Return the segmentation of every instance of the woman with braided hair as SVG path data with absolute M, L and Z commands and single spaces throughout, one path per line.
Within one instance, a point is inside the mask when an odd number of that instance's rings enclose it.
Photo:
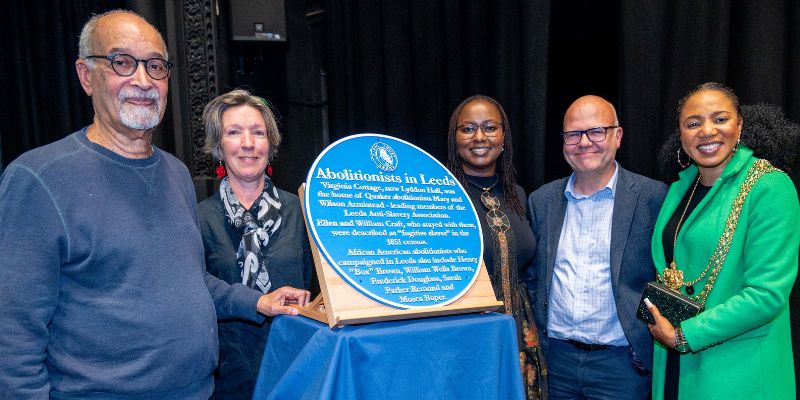
M 498 102 L 487 96 L 477 95 L 468 98 L 458 105 L 451 116 L 448 133 L 448 168 L 465 188 L 480 218 L 485 246 L 484 261 L 497 298 L 505 303 L 502 312 L 515 318 L 519 347 L 519 356 L 527 399 L 538 399 L 547 398 L 545 362 L 541 352 L 532 310 L 520 274 L 530 263 L 535 252 L 536 241 L 527 220 L 522 201 L 525 197 L 524 191 L 516 182 L 512 158 L 513 153 L 510 128 L 506 114 Z

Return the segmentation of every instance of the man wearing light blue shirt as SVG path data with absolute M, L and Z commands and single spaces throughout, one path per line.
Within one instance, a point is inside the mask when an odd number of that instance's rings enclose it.
M 623 135 L 613 105 L 598 96 L 585 96 L 576 100 L 568 109 L 564 116 L 563 155 L 574 172 L 568 177 L 546 184 L 530 195 L 528 204 L 532 227 L 537 239 L 537 249 L 533 264 L 527 272 L 529 292 L 548 365 L 550 399 L 643 399 L 649 396 L 653 344 L 645 323 L 636 318 L 637 305 L 646 282 L 656 279 L 650 252 L 650 240 L 657 215 L 667 189 L 665 184 L 625 170 L 614 160 Z

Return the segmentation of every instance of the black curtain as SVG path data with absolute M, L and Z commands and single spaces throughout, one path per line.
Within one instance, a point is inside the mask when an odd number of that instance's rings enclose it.
M 5 7 L 0 28 L 3 37 L 12 39 L 5 42 L 3 55 L 0 59 L 0 92 L 3 103 L 0 109 L 0 123 L 3 127 L 2 161 L 8 164 L 25 151 L 57 140 L 90 123 L 93 115 L 90 100 L 83 91 L 76 76 L 74 64 L 78 51 L 78 39 L 82 26 L 91 14 L 122 7 L 123 1 L 80 0 L 65 2 L 14 2 Z
M 441 161 L 446 160 L 446 138 L 449 116 L 457 104 L 470 95 L 481 93 L 496 98 L 504 107 L 510 117 L 518 169 L 525 164 L 519 180 L 527 187 L 543 183 L 544 155 L 542 146 L 546 100 L 549 1 L 419 1 L 399 0 L 365 1 L 327 1 L 329 79 L 331 128 L 330 135 L 332 141 L 352 133 L 371 132 L 383 133 L 407 140 L 423 148 Z
M 78 54 L 79 31 L 92 15 L 115 9 L 131 9 L 144 16 L 165 35 L 163 12 L 153 0 L 33 0 L 29 1 L 17 1 L 6 4 L 0 17 L 0 34 L 7 38 L 0 61 L 0 90 L 2 101 L 0 105 L 0 124 L 3 128 L 0 152 L 0 170 L 25 151 L 56 141 L 91 123 L 93 118 L 91 99 L 85 94 L 78 80 L 74 64 Z M 162 126 L 171 126 L 171 116 L 168 103 L 164 121 L 154 137 L 154 143 L 165 150 L 174 152 L 174 141 L 171 133 Z
M 619 71 L 620 109 L 627 117 L 626 126 L 636 137 L 626 136 L 620 151 L 635 161 L 640 170 L 656 175 L 655 164 L 651 158 L 665 138 L 675 133 L 676 102 L 691 88 L 703 82 L 715 81 L 727 84 L 735 90 L 742 104 L 768 103 L 780 105 L 791 120 L 800 121 L 800 28 L 800 3 L 791 0 L 762 2 L 752 1 L 705 1 L 679 0 L 668 2 L 646 2 L 625 0 L 621 2 L 620 67 Z

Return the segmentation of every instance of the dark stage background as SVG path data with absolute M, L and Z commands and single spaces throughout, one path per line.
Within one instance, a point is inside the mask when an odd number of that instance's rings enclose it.
M 744 104 L 764 102 L 780 105 L 794 122 L 800 118 L 800 3 L 789 0 L 644 1 L 534 0 L 362 0 L 286 0 L 287 42 L 274 43 L 233 41 L 231 33 L 233 0 L 95 1 L 34 0 L 5 4 L 0 31 L 7 40 L 0 62 L 0 169 L 26 150 L 57 140 L 91 122 L 91 104 L 79 86 L 74 70 L 79 30 L 90 14 L 124 6 L 142 13 L 163 32 L 176 68 L 171 79 L 169 106 L 155 144 L 184 160 L 194 176 L 199 199 L 214 190 L 212 160 L 199 152 L 198 121 L 202 106 L 215 95 L 241 85 L 270 100 L 280 116 L 284 140 L 275 163 L 276 185 L 292 191 L 299 186 L 315 156 L 331 141 L 356 132 L 380 132 L 412 141 L 442 161 L 446 159 L 446 131 L 451 110 L 465 97 L 479 92 L 497 98 L 510 116 L 519 181 L 528 192 L 570 172 L 561 154 L 560 128 L 564 110 L 577 97 L 589 93 L 603 96 L 616 105 L 625 135 L 617 158 L 627 169 L 659 179 L 655 156 L 664 139 L 674 133 L 675 103 L 690 88 L 705 81 L 719 81 L 734 87 Z M 800 331 L 800 307 L 796 286 L 792 302 L 795 332 Z M 795 341 L 795 359 L 800 355 L 800 342 Z

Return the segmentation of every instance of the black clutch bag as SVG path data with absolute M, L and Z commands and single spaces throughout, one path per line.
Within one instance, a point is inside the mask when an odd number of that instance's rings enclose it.
M 674 326 L 678 326 L 682 321 L 695 316 L 704 310 L 704 305 L 687 297 L 679 292 L 669 289 L 659 282 L 648 282 L 644 290 L 638 307 L 637 316 L 650 324 L 654 324 L 654 320 L 643 299 L 647 298 L 657 307 L 661 314 Z

